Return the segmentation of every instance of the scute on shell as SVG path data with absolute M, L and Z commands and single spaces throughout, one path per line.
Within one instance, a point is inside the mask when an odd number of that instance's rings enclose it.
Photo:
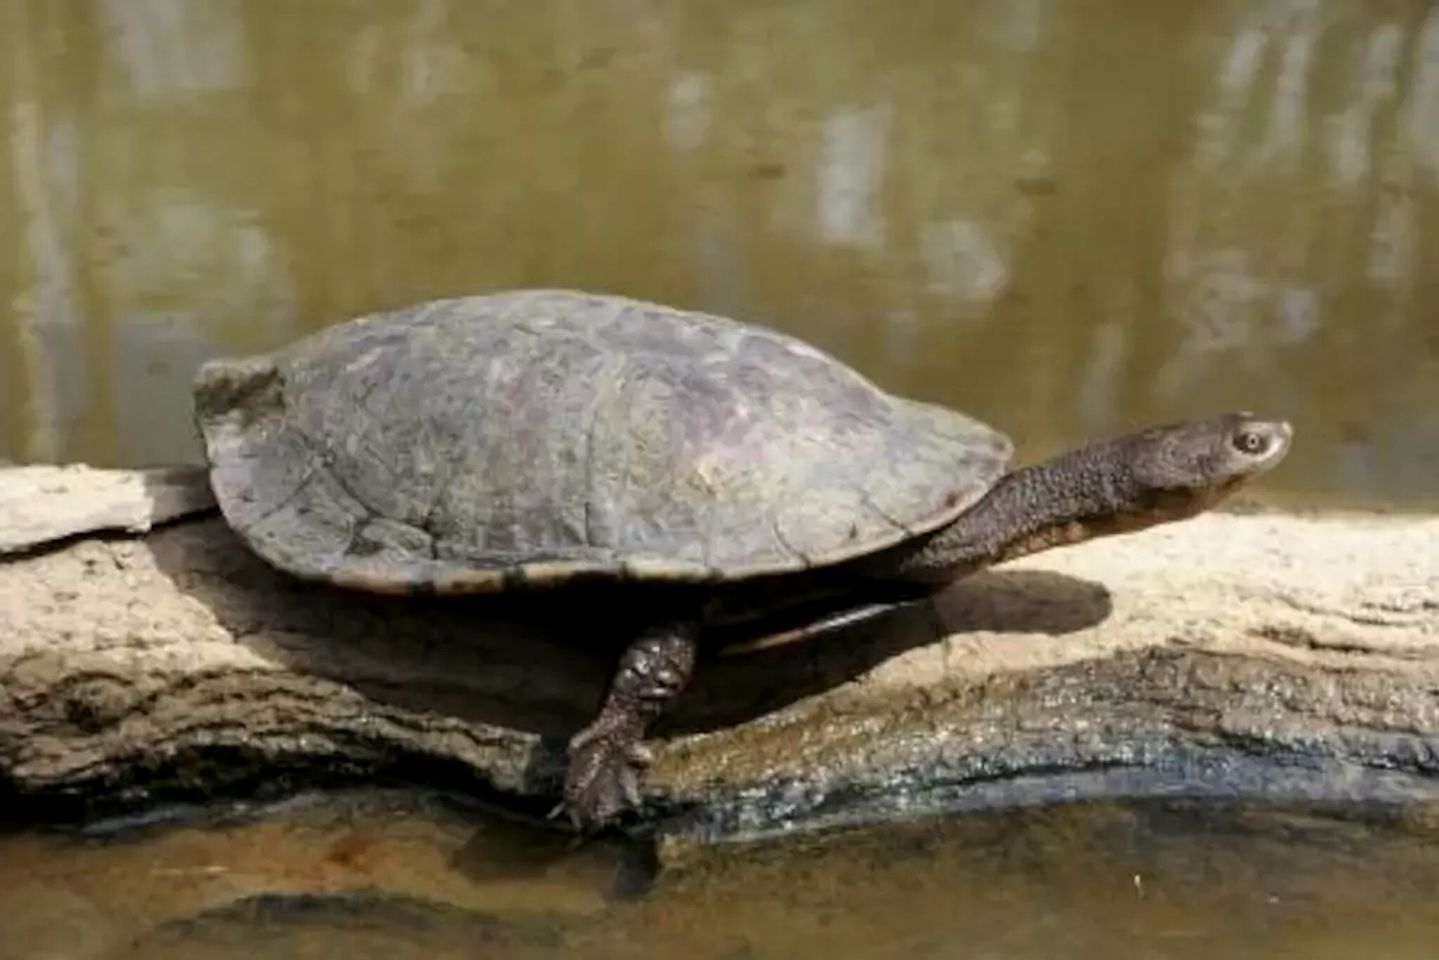
M 686 581 L 726 580 L 834 564 L 936 529 L 977 501 L 1007 467 L 1012 451 L 1008 437 L 959 412 L 890 395 L 836 359 L 796 339 L 759 326 L 625 298 L 558 290 L 531 290 L 435 301 L 334 325 L 271 355 L 206 363 L 195 383 L 196 414 L 212 467 L 212 484 L 227 521 L 262 557 L 292 574 L 374 591 L 462 593 L 500 590 L 517 581 L 558 582 L 575 576 Z

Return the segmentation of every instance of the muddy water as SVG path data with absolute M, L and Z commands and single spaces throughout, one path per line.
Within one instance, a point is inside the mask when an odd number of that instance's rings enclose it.
M 185 387 L 197 361 L 217 353 L 264 349 L 360 311 L 444 295 L 537 283 L 605 289 L 764 320 L 817 341 L 893 389 L 965 407 L 1015 433 L 1026 456 L 1154 418 L 1244 405 L 1295 419 L 1302 440 L 1268 489 L 1288 498 L 1435 505 L 1439 447 L 1439 10 L 1421 0 L 1148 4 L 1043 0 L 892 5 L 875 0 L 697 3 L 644 0 L 291 4 L 282 0 L 4 0 L 0 15 L 0 292 L 0 458 L 128 464 L 196 458 Z
M 1294 419 L 1300 442 L 1264 491 L 1283 501 L 1439 507 L 1439 8 L 1422 0 L 1162 3 L 981 0 L 977 2 L 568 0 L 289 3 L 285 0 L 0 0 L 0 459 L 136 464 L 196 460 L 186 386 L 197 362 L 215 354 L 266 349 L 357 312 L 439 296 L 534 284 L 608 290 L 765 321 L 815 341 L 894 390 L 963 407 L 1011 431 L 1025 456 L 1157 418 L 1242 406 Z M 1431 958 L 1439 935 L 1439 844 L 1434 834 L 1274 813 L 1092 808 L 955 820 L 714 855 L 632 899 L 646 872 L 634 854 L 603 846 L 574 856 L 520 829 L 421 804 L 377 812 L 374 798 L 272 813 L 259 821 L 85 839 L 31 835 L 0 839 L 0 958 L 431 957 L 665 956 L 716 957 Z
M 1261 807 L 1082 806 L 872 829 L 750 848 L 720 849 L 658 874 L 641 853 L 604 842 L 575 852 L 559 841 L 433 801 L 372 797 L 293 805 L 250 822 L 180 826 L 88 838 L 24 836 L 0 840 L 0 958 L 334 958 L 555 957 L 832 958 L 1051 958 L 1189 960 L 1262 958 L 1431 960 L 1439 934 L 1439 829 L 1432 810 L 1364 819 Z

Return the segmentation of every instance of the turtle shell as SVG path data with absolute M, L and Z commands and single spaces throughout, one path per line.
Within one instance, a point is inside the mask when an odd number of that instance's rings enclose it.
M 271 355 L 208 361 L 195 378 L 195 405 L 218 502 L 229 524 L 263 559 L 297 576 L 379 592 L 472 593 L 585 577 L 698 582 L 732 580 L 833 564 L 890 546 L 948 523 L 986 492 L 1010 462 L 1009 438 L 959 412 L 890 395 L 836 359 L 795 338 L 735 320 L 618 297 L 559 290 L 532 290 L 441 300 L 336 324 Z

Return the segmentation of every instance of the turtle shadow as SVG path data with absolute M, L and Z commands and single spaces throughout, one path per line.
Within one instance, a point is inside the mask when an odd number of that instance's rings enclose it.
M 219 520 L 213 518 L 157 530 L 146 542 L 160 570 L 178 589 L 210 610 L 219 624 L 257 656 L 303 675 L 331 680 L 377 703 L 535 734 L 554 750 L 597 711 L 619 654 L 652 605 L 654 593 L 641 586 L 608 585 L 572 591 L 559 597 L 405 598 L 374 596 L 303 582 L 272 569 L 252 553 Z M 692 685 L 660 726 L 663 733 L 696 732 L 744 722 L 859 678 L 893 657 L 957 633 L 1068 634 L 1096 625 L 1111 613 L 1110 593 L 1103 585 L 1050 571 L 1022 569 L 982 571 L 927 598 L 878 607 L 869 614 L 793 641 L 707 647 Z
M 1083 630 L 1106 620 L 1112 609 L 1112 595 L 1103 585 L 1048 570 L 982 571 L 927 597 L 879 606 L 869 614 L 794 641 L 770 644 L 764 637 L 709 651 L 691 687 L 662 725 L 664 732 L 691 733 L 742 723 L 861 678 L 891 660 L 916 649 L 939 644 L 956 635 L 979 632 L 1014 636 L 1016 643 L 1021 635 L 1065 635 Z

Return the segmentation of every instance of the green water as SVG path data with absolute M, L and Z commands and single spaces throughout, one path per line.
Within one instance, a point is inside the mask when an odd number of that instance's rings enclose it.
M 486 958 L 669 957 L 722 960 L 960 958 L 1062 960 L 1352 959 L 1431 960 L 1439 935 L 1439 829 L 1432 810 L 1362 819 L 1274 808 L 1178 805 L 1084 806 L 926 822 L 704 852 L 658 874 L 641 852 L 605 842 L 573 851 L 561 840 L 418 797 L 371 797 L 297 805 L 224 827 L 195 824 L 104 837 L 20 836 L 0 841 L 0 958 L 168 960 L 172 958 Z
M 186 385 L 202 357 L 269 348 L 354 313 L 444 295 L 540 284 L 611 290 L 765 321 L 815 340 L 892 389 L 961 406 L 1013 432 L 1026 456 L 1158 418 L 1243 406 L 1295 420 L 1300 442 L 1264 491 L 1277 499 L 1427 507 L 1439 497 L 1439 11 L 1424 0 L 1168 3 L 1085 0 L 690 2 L 667 0 L 335 0 L 300 4 L 284 0 L 2 0 L 0 13 L 0 292 L 0 458 L 128 464 L 196 460 Z

